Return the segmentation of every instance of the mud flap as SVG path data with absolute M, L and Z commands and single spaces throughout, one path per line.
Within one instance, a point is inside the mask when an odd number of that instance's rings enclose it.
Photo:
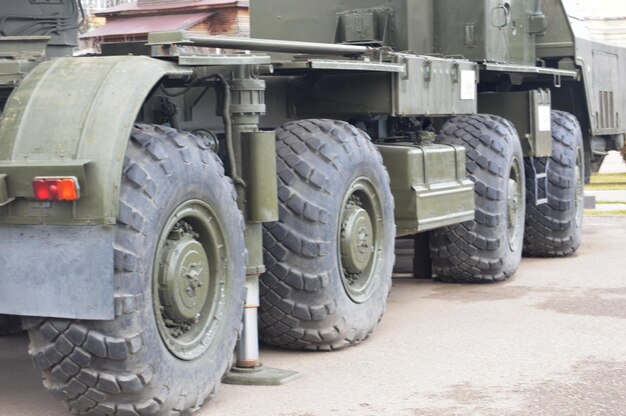
M 113 226 L 63 226 L 41 225 L 0 225 L 0 313 L 19 315 L 83 319 L 113 319 L 115 315 L 114 305 L 113 248 Z

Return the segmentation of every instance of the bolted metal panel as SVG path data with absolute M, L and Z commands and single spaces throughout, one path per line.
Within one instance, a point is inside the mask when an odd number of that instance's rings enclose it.
M 406 55 L 402 55 L 407 68 L 407 73 L 394 75 L 393 93 L 394 97 L 394 115 L 438 115 L 471 114 L 476 112 L 476 91 L 478 78 L 476 64 L 463 60 L 453 60 L 430 57 Z
M 57 226 L 1 225 L 0 230 L 0 275 L 2 279 L 2 290 L 0 290 L 0 313 L 33 316 L 43 316 L 76 319 L 114 319 L 113 243 L 113 226 Z
M 447 145 L 417 145 L 403 144 L 401 145 L 382 145 L 378 147 L 391 178 L 391 189 L 395 203 L 395 217 L 398 236 L 413 234 L 474 219 L 474 197 L 473 184 L 465 175 L 465 152 L 463 147 Z

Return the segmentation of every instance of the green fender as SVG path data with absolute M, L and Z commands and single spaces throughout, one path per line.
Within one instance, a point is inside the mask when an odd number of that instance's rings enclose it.
M 0 223 L 15 224 L 70 224 L 83 225 L 114 224 L 118 213 L 118 198 L 124 155 L 133 124 L 147 96 L 163 77 L 180 77 L 192 74 L 190 69 L 182 68 L 176 64 L 147 57 L 120 56 L 95 58 L 60 58 L 40 64 L 28 75 L 10 97 L 0 120 L 0 180 L 4 176 L 9 202 L 0 207 Z M 81 199 L 75 202 L 38 203 L 32 200 L 31 180 L 35 176 L 66 176 L 77 176 L 81 187 Z

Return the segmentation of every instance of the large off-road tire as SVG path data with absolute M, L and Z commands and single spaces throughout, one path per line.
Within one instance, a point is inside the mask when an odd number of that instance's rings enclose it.
M 431 234 L 430 242 L 433 274 L 436 279 L 448 282 L 487 282 L 504 280 L 513 274 L 518 267 L 521 259 L 524 219 L 525 195 L 523 155 L 517 132 L 508 120 L 492 115 L 455 116 L 440 129 L 439 142 L 466 146 L 466 172 L 475 185 L 475 220 L 435 230 Z
M 14 335 L 23 332 L 21 321 L 21 317 L 12 315 L 4 315 L 0 314 L 0 336 Z
M 547 191 L 544 183 L 540 183 L 540 194 L 547 194 L 548 204 L 535 205 L 536 194 L 532 167 L 529 160 L 526 161 L 527 200 L 524 245 L 523 255 L 542 257 L 557 257 L 572 255 L 580 246 L 584 205 L 584 153 L 581 129 L 575 115 L 560 111 L 552 111 L 552 153 L 549 159 L 535 159 L 536 169 L 544 172 L 547 160 Z
M 277 130 L 277 165 L 280 220 L 265 226 L 264 235 L 265 260 L 268 270 L 261 278 L 261 304 L 260 323 L 262 339 L 265 343 L 290 349 L 333 350 L 356 344 L 368 336 L 382 316 L 391 283 L 395 230 L 392 198 L 388 175 L 379 153 L 366 134 L 345 122 L 329 120 L 305 120 L 286 124 Z
M 200 138 L 164 127 L 139 124 L 135 126 L 125 155 L 118 219 L 115 229 L 115 319 L 111 321 L 89 321 L 58 319 L 28 319 L 27 324 L 31 341 L 30 352 L 36 366 L 43 371 L 44 384 L 53 395 L 65 402 L 73 413 L 95 415 L 175 415 L 188 414 L 197 409 L 212 395 L 229 366 L 241 323 L 243 304 L 246 254 L 243 236 L 243 219 L 237 207 L 234 189 L 219 160 Z

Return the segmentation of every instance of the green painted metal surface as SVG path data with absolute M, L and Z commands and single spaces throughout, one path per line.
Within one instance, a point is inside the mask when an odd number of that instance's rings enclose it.
M 246 220 L 252 222 L 269 222 L 278 220 L 278 205 L 276 169 L 276 155 L 275 136 L 274 132 L 259 132 L 242 133 L 242 169 L 243 178 L 246 183 Z
M 376 13 L 382 8 L 391 8 L 394 12 L 386 30 L 388 35 L 383 43 L 397 51 L 414 51 L 418 53 L 430 53 L 433 48 L 433 9 L 432 0 L 389 0 L 382 2 L 378 0 L 319 0 L 315 1 L 297 0 L 250 1 L 251 27 L 251 37 L 332 43 L 354 40 L 354 36 L 344 36 L 341 31 L 350 26 L 356 26 L 356 21 L 341 28 L 342 20 L 338 16 L 352 10 L 362 10 L 359 24 L 362 28 L 368 14 Z M 385 32 L 382 22 L 379 32 Z
M 86 166 L 90 161 L 78 160 L 56 160 L 58 161 L 10 162 L 0 162 L 0 171 L 6 175 L 6 181 L 10 198 L 32 198 L 33 194 L 33 187 L 32 182 L 34 176 L 53 177 L 75 177 L 78 181 L 81 196 L 86 196 L 89 192 L 86 175 Z
M 576 2 L 572 0 L 544 0 L 543 5 L 546 14 L 549 18 L 548 26 L 544 34 L 537 37 L 537 52 L 539 57 L 545 60 L 555 60 L 566 67 L 573 65 L 580 69 L 580 77 L 584 91 L 586 104 L 582 111 L 573 111 L 577 108 L 566 100 L 573 100 L 568 88 L 557 93 L 566 96 L 558 109 L 574 112 L 583 123 L 588 125 L 592 135 L 614 135 L 626 132 L 626 96 L 621 80 L 626 79 L 626 49 L 593 41 L 578 10 Z
M 294 118 L 321 117 L 335 118 L 339 116 L 385 114 L 396 116 L 411 116 L 418 115 L 441 116 L 456 114 L 471 114 L 476 112 L 477 66 L 473 63 L 462 59 L 454 60 L 405 54 L 396 54 L 393 61 L 382 64 L 369 64 L 359 67 L 360 61 L 337 61 L 333 68 L 327 60 L 323 64 L 316 60 L 278 65 L 275 70 L 277 74 L 287 73 L 316 75 L 310 82 L 294 83 L 291 86 L 289 107 Z
M 24 77 L 31 70 L 45 58 L 46 46 L 50 40 L 50 36 L 0 36 L 0 88 L 11 88 L 18 84 Z M 0 111 L 2 110 L 0 104 Z
M 46 36 L 49 41 L 46 48 L 46 56 L 50 57 L 57 56 L 68 56 L 72 54 L 72 50 L 78 43 L 77 37 L 79 24 L 76 23 L 83 18 L 78 2 L 74 0 L 2 0 L 0 10 L 0 30 L 3 36 L 10 37 L 21 37 Z
M 478 79 L 476 64 L 463 60 L 453 60 L 430 57 L 403 55 L 403 59 L 407 67 L 407 73 L 395 75 L 392 92 L 394 103 L 392 114 L 401 116 L 418 115 L 434 115 L 471 114 L 476 112 L 476 91 Z
M 0 36 L 0 58 L 5 58 L 24 59 L 35 60 L 45 56 L 45 49 L 51 38 L 48 36 Z
M 411 234 L 474 219 L 474 197 L 473 184 L 465 175 L 465 151 L 461 146 L 433 145 L 382 145 L 378 147 L 391 179 L 391 188 L 395 203 L 395 216 L 398 236 Z
M 14 200 L 14 198 L 9 196 L 7 183 L 6 181 L 7 175 L 5 174 L 0 174 L 0 206 L 6 205 Z
M 318 116 L 347 120 L 357 124 L 377 123 L 375 140 L 401 140 L 439 125 L 450 115 L 475 113 L 479 109 L 511 119 L 520 131 L 526 156 L 550 155 L 550 132 L 546 125 L 546 110 L 551 107 L 575 112 L 591 135 L 613 136 L 625 132 L 626 101 L 619 81 L 626 78 L 626 51 L 590 41 L 569 0 L 544 0 L 539 9 L 535 0 L 389 0 L 382 2 L 375 0 L 265 0 L 251 3 L 252 35 L 266 40 L 212 38 L 186 33 L 166 33 L 151 35 L 152 48 L 138 48 L 159 57 L 115 56 L 100 58 L 64 58 L 40 63 L 48 39 L 16 37 L 0 39 L 0 223 L 11 224 L 114 224 L 117 215 L 120 174 L 130 129 L 140 112 L 148 122 L 170 123 L 185 130 L 190 126 L 222 132 L 220 98 L 227 89 L 215 87 L 202 99 L 204 85 L 194 85 L 190 93 L 171 98 L 153 88 L 162 78 L 221 74 L 230 82 L 233 102 L 228 107 L 233 118 L 235 183 L 239 186 L 240 207 L 247 213 L 246 241 L 250 256 L 248 274 L 252 276 L 264 271 L 260 223 L 277 219 L 276 175 L 273 133 L 256 131 L 261 127 L 271 129 L 290 119 Z M 380 150 L 391 176 L 399 235 L 410 234 L 472 219 L 474 206 L 471 182 L 465 177 L 464 150 L 446 145 L 380 145 Z M 77 176 L 82 190 L 79 202 L 35 202 L 30 196 L 32 176 Z M 264 55 L 203 55 L 201 46 L 217 46 L 311 55 L 284 61 Z M 368 245 L 370 241 L 350 234 L 345 240 L 343 253 L 348 269 L 359 272 L 368 259 L 353 250 L 353 243 Z M 342 221 L 349 231 L 358 221 L 368 228 L 367 217 L 360 209 L 346 206 Z M 393 117 L 417 120 L 412 129 L 393 131 Z M 158 112 L 165 101 L 180 110 L 168 118 Z M 11 11 L 20 7 L 17 0 L 10 0 Z M 269 88 L 267 105 L 264 101 L 265 85 Z M 167 85 L 172 92 L 183 83 Z M 540 70 L 534 57 L 542 59 Z
M 76 204 L 61 202 L 41 204 L 23 197 L 0 209 L 0 223 L 28 223 L 85 224 L 114 223 L 117 216 L 119 185 L 124 154 L 131 128 L 146 97 L 157 82 L 165 76 L 182 76 L 191 72 L 172 63 L 141 57 L 111 57 L 107 58 L 61 58 L 40 64 L 24 80 L 11 96 L 0 119 L 0 173 L 8 174 L 7 182 L 11 184 L 13 180 L 10 170 L 22 178 L 43 175 L 50 171 L 90 161 L 85 167 L 84 187 L 89 193 Z M 24 190 L 23 182 L 18 188 Z
M 471 60 L 512 63 L 520 63 L 535 66 L 534 33 L 530 33 L 530 21 L 535 4 L 535 0 L 488 0 L 476 1 L 438 0 L 435 3 L 435 51 L 447 55 L 461 55 Z
M 159 241 L 155 258 L 152 297 L 157 326 L 164 343 L 172 354 L 183 360 L 192 360 L 200 356 L 209 348 L 220 326 L 226 304 L 223 299 L 225 283 L 229 278 L 228 257 L 236 254 L 230 252 L 228 237 L 224 231 L 226 226 L 210 205 L 201 200 L 189 200 L 178 206 L 165 222 Z
M 626 97 L 619 85 L 619 80 L 626 78 L 626 49 L 607 45 L 592 41 L 573 0 L 477 0 L 473 1 L 443 0 L 392 0 L 384 3 L 358 0 L 308 2 L 303 0 L 269 0 L 251 4 L 252 35 L 257 37 L 335 43 L 381 45 L 392 46 L 396 51 L 408 50 L 421 54 L 438 54 L 460 56 L 474 61 L 512 64 L 525 68 L 505 70 L 494 88 L 501 90 L 509 88 L 507 74 L 516 72 L 530 74 L 540 65 L 546 65 L 546 69 L 527 76 L 513 75 L 512 82 L 520 85 L 522 90 L 536 89 L 534 83 L 540 80 L 542 88 L 551 87 L 555 108 L 572 112 L 588 127 L 592 135 L 609 137 L 626 132 Z M 549 72 L 558 69 L 573 70 L 577 79 L 560 83 L 560 74 L 554 73 L 551 80 Z M 355 79 L 356 103 L 367 103 L 359 79 Z M 428 99 L 429 105 L 436 106 L 447 100 L 448 88 L 439 88 L 441 93 L 435 101 Z M 331 105 L 329 112 L 351 107 L 345 101 L 333 108 L 338 93 L 325 103 Z M 409 95 L 411 100 L 420 100 L 424 88 L 420 85 Z M 370 95 L 379 95 L 383 104 L 387 96 L 379 94 L 380 88 L 372 83 Z M 361 109 L 376 113 L 379 107 L 370 103 Z M 429 108 L 418 113 L 430 115 L 443 113 Z M 307 111 L 306 114 L 320 114 L 320 111 Z M 344 79 L 335 84 L 350 84 Z M 415 79 L 410 79 L 409 85 L 415 85 Z M 541 63 L 535 62 L 535 57 L 542 59 Z M 395 114 L 412 114 L 400 111 Z M 307 108 L 316 104 L 306 103 Z
M 384 202 L 370 179 L 363 177 L 358 177 L 350 184 L 338 215 L 340 227 L 337 238 L 339 242 L 337 255 L 341 272 L 341 279 L 345 292 L 354 303 L 364 303 L 372 297 L 377 287 L 381 261 L 379 254 L 383 249 L 384 235 Z

